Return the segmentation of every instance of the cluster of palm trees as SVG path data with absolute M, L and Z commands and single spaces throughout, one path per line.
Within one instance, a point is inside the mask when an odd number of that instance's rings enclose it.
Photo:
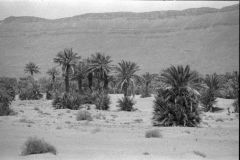
M 217 96 L 222 87 L 222 83 L 221 76 L 214 74 L 205 76 L 205 78 L 200 76 L 196 71 L 192 71 L 188 65 L 186 67 L 180 66 L 172 66 L 162 71 L 160 75 L 156 74 L 152 74 L 148 72 L 140 76 L 136 75 L 140 68 L 136 63 L 122 60 L 114 66 L 112 63 L 111 57 L 100 53 L 96 53 L 85 59 L 81 58 L 77 53 L 74 53 L 72 49 L 65 49 L 58 53 L 54 60 L 55 63 L 61 66 L 64 79 L 65 92 L 69 94 L 70 88 L 70 80 L 77 81 L 78 87 L 78 92 L 83 95 L 87 88 L 82 85 L 87 83 L 87 87 L 91 92 L 96 91 L 102 95 L 106 95 L 108 92 L 108 87 L 110 86 L 114 89 L 118 89 L 123 93 L 124 97 L 123 99 L 118 101 L 120 107 L 125 109 L 127 111 L 131 111 L 134 103 L 130 97 L 136 93 L 135 86 L 140 86 L 142 90 L 142 97 L 147 97 L 152 95 L 148 88 L 154 87 L 153 82 L 161 87 L 152 89 L 158 92 L 154 102 L 154 108 L 153 125 L 160 125 L 169 126 L 173 125 L 196 126 L 200 121 L 198 104 L 201 103 L 205 110 L 206 111 L 213 111 L 213 107 Z M 32 75 L 35 74 L 40 73 L 39 69 L 40 68 L 33 63 L 28 63 L 24 70 Z M 53 84 L 60 73 L 55 67 L 47 71 L 51 78 Z M 239 91 L 238 83 L 233 83 L 236 91 Z M 235 79 L 239 83 L 239 75 L 238 73 Z
M 83 81 L 87 79 L 88 83 L 88 88 L 93 92 L 93 86 L 94 82 L 96 83 L 95 88 L 98 91 L 107 93 L 108 89 L 108 86 L 112 86 L 113 89 L 120 90 L 124 93 L 124 97 L 135 94 L 135 87 L 137 82 L 141 87 L 144 87 L 145 97 L 150 96 L 149 90 L 149 86 L 156 77 L 156 74 L 151 74 L 148 72 L 139 77 L 136 72 L 140 70 L 139 66 L 135 62 L 127 61 L 123 60 L 116 65 L 112 65 L 112 61 L 111 57 L 98 52 L 85 59 L 81 58 L 77 53 L 74 53 L 72 49 L 67 48 L 62 51 L 58 53 L 54 60 L 55 63 L 61 66 L 62 72 L 62 76 L 64 77 L 65 91 L 67 94 L 70 90 L 70 80 L 77 81 L 79 93 L 83 93 Z M 30 74 L 32 76 L 36 74 L 40 73 L 40 69 L 35 63 L 29 62 L 25 67 L 25 72 Z M 54 67 L 47 71 L 47 73 L 51 78 L 52 83 L 56 82 L 56 77 L 60 75 L 60 72 Z
M 167 89 L 167 93 L 170 97 L 174 95 L 174 103 L 187 100 L 183 100 L 181 96 L 188 95 L 193 99 L 200 96 L 200 93 L 208 96 L 203 97 L 203 104 L 208 111 L 212 111 L 213 105 L 215 102 L 217 94 L 221 88 L 219 76 L 215 74 L 206 76 L 206 78 L 201 78 L 196 71 L 191 71 L 189 66 L 184 67 L 182 66 L 172 66 L 163 71 L 161 75 L 156 74 L 152 74 L 148 72 L 140 76 L 136 75 L 140 68 L 136 63 L 123 60 L 113 66 L 111 57 L 98 52 L 85 59 L 81 57 L 71 49 L 65 49 L 58 53 L 54 60 L 55 63 L 61 66 L 62 70 L 62 76 L 64 77 L 65 91 L 67 94 L 70 90 L 70 80 L 77 81 L 78 87 L 78 92 L 84 95 L 83 82 L 87 82 L 88 87 L 91 92 L 95 90 L 101 93 L 108 93 L 108 87 L 111 86 L 114 90 L 121 90 L 125 98 L 135 94 L 135 86 L 140 86 L 142 90 L 142 97 L 147 97 L 152 95 L 149 89 L 153 82 L 160 84 L 161 88 Z M 25 72 L 27 72 L 31 75 L 40 73 L 38 66 L 31 62 L 25 66 Z M 51 78 L 52 83 L 56 82 L 56 78 L 61 73 L 54 67 L 47 71 Z

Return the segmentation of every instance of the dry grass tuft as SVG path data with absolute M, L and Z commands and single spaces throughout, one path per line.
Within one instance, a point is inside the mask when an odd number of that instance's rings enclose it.
M 225 121 L 221 118 L 219 118 L 214 121 L 218 122 L 223 122 Z
M 150 153 L 146 152 L 144 152 L 143 155 L 150 155 Z
M 94 129 L 90 132 L 93 134 L 94 134 L 101 131 L 101 128 L 98 127 Z
M 34 107 L 34 110 L 39 111 L 40 109 L 38 107 Z
M 193 151 L 194 154 L 202 157 L 205 158 L 207 156 L 203 153 L 198 151 Z
M 93 119 L 90 112 L 89 112 L 85 110 L 81 110 L 77 113 L 76 118 L 76 120 L 79 121 L 85 120 L 90 121 L 94 120 Z
M 55 156 L 57 152 L 54 146 L 51 145 L 44 141 L 44 139 L 39 139 L 36 137 L 29 137 L 26 142 L 25 141 L 24 147 L 21 153 L 21 155 L 26 156 L 24 155 L 37 154 L 46 153 L 50 152 L 48 153 L 53 153 Z
M 30 124 L 31 122 L 31 124 L 35 123 L 31 120 L 28 120 L 24 118 L 22 118 L 18 121 L 22 123 L 26 123 Z
M 102 120 L 100 119 L 105 120 L 106 119 L 105 115 L 104 115 L 100 113 L 99 113 L 95 115 L 94 116 L 95 119 L 99 119 Z
M 59 126 L 57 126 L 56 129 L 58 130 L 63 129 Z
M 162 138 L 162 136 L 158 129 L 154 129 L 152 130 L 146 131 L 145 136 L 147 138 Z

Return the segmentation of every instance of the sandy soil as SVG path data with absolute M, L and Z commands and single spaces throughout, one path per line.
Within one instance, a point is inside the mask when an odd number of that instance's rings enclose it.
M 136 102 L 135 106 L 138 110 L 134 112 L 128 112 L 118 111 L 116 104 L 117 99 L 123 95 L 111 95 L 111 106 L 110 111 L 98 111 L 94 109 L 90 110 L 95 120 L 91 121 L 76 121 L 76 111 L 66 109 L 54 110 L 51 106 L 51 101 L 44 100 L 32 101 L 21 101 L 17 100 L 12 103 L 12 108 L 19 114 L 12 116 L 4 116 L 0 117 L 0 160 L 22 159 L 31 160 L 43 159 L 70 160 L 74 159 L 95 160 L 124 160 L 128 159 L 139 160 L 171 160 L 175 159 L 184 160 L 199 160 L 203 159 L 210 160 L 237 160 L 239 156 L 239 114 L 231 113 L 232 109 L 232 100 L 218 99 L 217 107 L 224 109 L 215 113 L 202 113 L 203 122 L 200 127 L 196 128 L 180 127 L 151 127 L 151 120 L 153 107 L 153 97 L 147 98 L 135 98 Z M 36 136 L 45 140 L 56 147 L 57 151 L 57 155 L 49 154 L 41 154 L 25 156 L 20 155 L 22 147 L 27 138 L 31 136 Z M 162 136 L 161 138 L 145 138 L 145 132 L 154 128 L 159 129 Z M 230 111 L 229 115 L 227 107 Z

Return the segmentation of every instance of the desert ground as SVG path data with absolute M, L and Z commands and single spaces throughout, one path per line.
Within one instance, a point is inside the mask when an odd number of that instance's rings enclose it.
M 90 111 L 93 117 L 93 121 L 77 121 L 76 116 L 77 110 L 60 109 L 56 110 L 52 107 L 50 100 L 21 101 L 17 99 L 13 102 L 11 106 L 17 113 L 16 115 L 0 117 L 0 150 L 1 160 L 26 159 L 26 160 L 45 159 L 70 160 L 74 159 L 95 160 L 121 160 L 132 159 L 143 160 L 147 159 L 166 160 L 196 160 L 200 159 L 211 160 L 237 160 L 239 156 L 239 114 L 232 112 L 232 105 L 233 100 L 222 99 L 218 99 L 217 107 L 223 109 L 214 113 L 202 113 L 202 121 L 200 126 L 196 128 L 186 127 L 152 127 L 151 120 L 153 109 L 153 103 L 154 97 L 146 98 L 135 97 L 136 104 L 134 106 L 137 110 L 133 112 L 118 111 L 117 104 L 117 99 L 123 95 L 111 95 L 111 106 L 109 111 L 103 111 L 95 110 L 92 105 Z M 21 152 L 23 145 L 26 139 L 31 136 L 35 136 L 43 139 L 56 147 L 57 151 L 56 155 L 48 153 L 22 156 Z M 145 138 L 145 132 L 153 129 L 158 129 L 162 135 L 157 138 Z

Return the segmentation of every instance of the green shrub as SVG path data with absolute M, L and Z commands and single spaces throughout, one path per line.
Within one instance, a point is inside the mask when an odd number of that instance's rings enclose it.
M 206 90 L 204 91 L 203 91 L 200 98 L 200 102 L 203 107 L 204 111 L 211 111 L 211 112 L 213 111 L 213 107 L 216 102 L 217 102 L 216 99 L 217 99 L 213 92 L 209 91 L 211 90 Z
M 96 104 L 96 109 L 103 110 L 108 110 L 109 108 L 110 102 L 110 98 L 107 94 L 103 93 L 96 93 L 98 94 L 94 97 L 96 97 L 94 101 L 95 106 Z
M 52 100 L 53 98 L 53 92 L 49 91 L 46 91 L 46 99 L 48 100 Z
M 213 108 L 215 106 L 213 106 L 216 102 L 217 95 L 219 94 L 223 87 L 222 83 L 223 81 L 223 79 L 215 73 L 211 75 L 206 75 L 205 79 L 204 80 L 205 85 L 206 83 L 206 88 L 203 89 L 200 99 L 201 104 L 203 105 L 204 109 L 206 112 L 209 111 L 213 112 L 214 111 Z
M 21 154 L 25 156 L 25 155 L 36 154 L 47 153 L 49 152 L 54 154 L 55 156 L 57 152 L 55 148 L 55 147 L 49 144 L 42 139 L 38 139 L 37 137 L 29 137 L 26 142 L 25 141 L 24 147 Z
M 9 78 L 0 78 L 0 116 L 7 115 L 9 115 L 13 113 L 13 111 L 9 108 L 11 107 L 9 107 L 11 103 L 15 98 L 15 93 L 14 86 L 12 82 Z
M 236 99 L 238 97 L 239 89 L 239 72 L 237 71 L 233 71 L 232 73 L 228 72 L 223 75 L 219 75 L 217 76 L 221 77 L 222 81 L 222 86 L 223 86 L 221 90 L 217 96 L 217 97 L 229 99 Z
M 53 100 L 52 104 L 55 109 L 64 109 L 66 108 L 74 110 L 78 110 L 83 103 L 84 105 L 83 97 L 80 95 L 76 93 L 72 92 L 73 93 L 65 93 L 61 95 L 60 94 L 56 94 Z
M 170 96 L 168 96 L 172 94 L 167 90 L 163 90 L 156 96 L 154 101 L 153 124 L 155 126 L 187 126 L 192 127 L 197 126 L 200 122 L 201 119 L 199 113 L 198 107 L 198 103 L 197 99 L 193 96 L 190 95 L 186 96 L 177 96 L 179 97 Z
M 82 95 L 82 98 L 83 104 L 95 104 L 97 96 L 95 95 L 97 94 L 91 93 L 93 94 L 89 93 L 86 93 Z
M 85 110 L 82 110 L 78 111 L 78 112 L 76 116 L 76 120 L 79 121 L 85 120 L 92 121 L 93 119 L 90 112 L 89 112 Z
M 27 77 L 23 78 L 20 78 L 18 85 L 19 91 L 20 92 L 19 97 L 20 100 L 38 100 L 42 98 L 43 96 L 40 92 L 40 87 L 35 80 L 31 77 Z
M 118 100 L 118 108 L 119 106 L 120 110 L 127 111 L 133 111 L 134 110 L 133 105 L 136 103 L 133 101 L 134 100 L 128 97 L 123 97 L 123 98 Z

